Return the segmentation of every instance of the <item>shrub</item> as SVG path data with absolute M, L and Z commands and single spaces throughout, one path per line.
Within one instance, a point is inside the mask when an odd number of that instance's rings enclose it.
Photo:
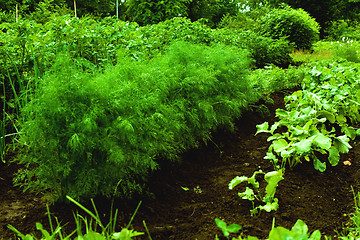
M 313 43 L 319 39 L 319 31 L 320 27 L 314 18 L 310 17 L 308 13 L 301 9 L 293 9 L 289 7 L 285 7 L 281 9 L 275 9 L 262 18 L 262 32 L 265 36 L 269 36 L 278 39 L 284 37 L 288 39 L 296 48 L 301 49 L 310 49 Z
M 187 4 L 191 1 L 187 0 L 175 0 L 177 1 L 171 0 L 172 1 L 167 0 L 163 1 L 155 0 L 147 1 L 149 0 L 130 0 L 125 3 L 127 8 L 126 13 L 127 17 L 132 21 L 136 22 L 140 25 L 154 24 L 174 17 L 183 16 L 187 16 Z
M 255 101 L 255 94 L 250 87 L 247 78 L 248 60 L 245 52 L 229 48 L 219 44 L 209 47 L 181 42 L 172 43 L 166 54 L 147 62 L 135 61 L 126 56 L 120 57 L 117 65 L 108 67 L 104 73 L 88 73 L 67 58 L 60 58 L 52 69 L 40 82 L 34 98 L 22 111 L 25 120 L 22 126 L 22 153 L 17 160 L 28 167 L 18 173 L 16 180 L 17 184 L 31 190 L 49 190 L 55 198 L 62 198 L 66 195 L 76 198 L 86 198 L 98 195 L 110 196 L 119 185 L 117 194 L 122 197 L 130 197 L 135 193 L 142 192 L 150 172 L 158 168 L 157 159 L 178 160 L 178 154 L 187 149 L 198 146 L 201 141 L 209 139 L 212 130 L 221 125 L 231 127 L 233 119 L 241 114 L 241 109 L 246 108 L 249 102 Z
M 360 32 L 359 25 L 357 22 L 353 21 L 353 22 L 343 20 L 340 20 L 336 21 L 332 21 L 330 26 L 324 31 L 327 35 L 327 39 L 332 40 L 342 40 L 345 36 L 345 38 L 349 38 L 355 40 L 360 40 Z

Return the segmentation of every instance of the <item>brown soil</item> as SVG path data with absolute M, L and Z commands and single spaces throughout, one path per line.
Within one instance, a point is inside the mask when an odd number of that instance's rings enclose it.
M 173 166 L 163 166 L 162 170 L 153 176 L 150 183 L 150 188 L 153 193 L 154 199 L 144 199 L 132 224 L 132 229 L 145 232 L 143 221 L 145 221 L 153 240 L 172 239 L 182 240 L 191 239 L 207 240 L 214 239 L 216 234 L 222 236 L 221 230 L 215 225 L 214 218 L 224 219 L 228 223 L 237 223 L 243 227 L 242 234 L 266 238 L 271 228 L 274 218 L 276 226 L 280 225 L 290 229 L 298 219 L 302 219 L 308 226 L 310 231 L 319 229 L 322 233 L 337 239 L 337 232 L 342 232 L 349 222 L 349 215 L 354 211 L 354 199 L 351 187 L 357 192 L 359 187 L 360 163 L 358 158 L 360 151 L 360 145 L 356 144 L 349 154 L 343 155 L 341 161 L 337 167 L 330 167 L 323 173 L 316 171 L 310 162 L 299 165 L 292 170 L 288 169 L 285 174 L 285 179 L 280 182 L 275 196 L 279 199 L 279 211 L 268 213 L 263 211 L 259 216 L 251 217 L 249 210 L 253 207 L 250 201 L 240 199 L 237 193 L 244 190 L 245 185 L 239 186 L 233 190 L 228 190 L 228 183 L 236 176 L 251 176 L 255 170 L 261 169 L 265 172 L 272 171 L 273 167 L 268 160 L 263 159 L 268 147 L 267 134 L 261 134 L 255 137 L 256 125 L 265 121 L 274 122 L 274 112 L 276 108 L 283 107 L 283 94 L 279 93 L 271 96 L 276 104 L 269 106 L 272 115 L 263 117 L 255 111 L 246 113 L 236 124 L 236 131 L 232 133 L 220 131 L 215 134 L 212 142 L 200 149 L 187 152 L 183 155 L 181 164 Z M 23 233 L 35 233 L 35 222 L 42 222 L 46 228 L 48 221 L 45 205 L 38 196 L 24 192 L 12 186 L 12 177 L 18 166 L 14 165 L 7 166 L 3 164 L 0 167 L 0 239 L 15 239 L 14 233 L 7 228 L 7 224 L 11 224 Z M 57 204 L 50 207 L 50 211 L 63 223 L 71 222 L 65 227 L 69 232 L 74 229 L 72 211 L 77 209 L 71 205 Z M 116 201 L 115 205 L 119 210 L 119 229 L 127 224 L 140 199 L 130 202 Z M 104 219 L 108 218 L 110 201 L 98 199 L 96 205 Z M 351 160 L 351 167 L 342 163 L 347 160 Z M 146 234 L 140 239 L 150 239 Z M 185 192 L 184 188 L 190 189 Z

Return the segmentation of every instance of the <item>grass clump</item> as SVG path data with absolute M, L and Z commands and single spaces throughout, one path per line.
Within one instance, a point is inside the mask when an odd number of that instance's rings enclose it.
M 36 223 L 36 229 L 41 232 L 41 240 L 68 239 L 72 239 L 73 235 L 78 235 L 73 239 L 77 240 L 84 239 L 108 240 L 106 239 L 119 240 L 130 240 L 137 236 L 143 235 L 144 233 L 133 230 L 129 230 L 131 224 L 141 204 L 140 201 L 128 224 L 120 232 L 116 232 L 117 217 L 118 209 L 113 214 L 113 202 L 112 202 L 109 222 L 106 226 L 101 220 L 93 200 L 94 199 L 90 199 L 94 209 L 94 213 L 67 195 L 67 199 L 79 207 L 90 216 L 90 220 L 89 220 L 78 213 L 74 213 L 74 217 L 76 225 L 76 229 L 69 234 L 66 234 L 58 219 L 55 217 L 56 224 L 54 225 L 48 205 L 47 208 L 47 214 L 49 219 L 50 231 L 44 229 L 42 223 Z M 23 240 L 37 240 L 38 238 L 32 234 L 23 234 L 12 225 L 8 224 L 8 228 L 18 235 L 17 236 Z M 150 233 L 148 235 L 150 240 L 151 238 Z M 146 229 L 145 220 L 143 222 Z M 84 229 L 86 233 L 82 233 Z
M 142 192 L 150 172 L 158 168 L 157 159 L 161 158 L 176 161 L 180 152 L 198 146 L 200 142 L 210 139 L 212 130 L 221 125 L 232 127 L 232 120 L 240 115 L 242 110 L 257 97 L 250 87 L 247 75 L 249 64 L 246 52 L 219 45 L 209 47 L 180 42 L 171 45 L 169 51 L 164 55 L 147 62 L 139 62 L 126 57 L 119 57 L 118 65 L 108 67 L 104 73 L 86 72 L 65 56 L 58 59 L 54 67 L 40 82 L 33 100 L 22 109 L 24 120 L 21 132 L 22 153 L 18 156 L 18 161 L 26 166 L 14 179 L 17 184 L 31 190 L 48 190 L 54 199 L 62 199 L 66 194 L 75 199 L 88 198 L 97 195 L 110 196 L 119 185 L 117 195 L 124 197 L 132 197 L 134 193 Z

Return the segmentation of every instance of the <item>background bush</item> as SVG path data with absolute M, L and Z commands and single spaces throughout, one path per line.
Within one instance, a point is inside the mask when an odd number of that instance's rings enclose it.
M 174 17 L 183 17 L 187 16 L 187 4 L 191 1 L 187 0 L 128 0 L 125 4 L 127 9 L 126 14 L 129 20 L 134 21 L 141 25 L 153 24 L 170 19 Z
M 315 19 L 310 17 L 308 13 L 301 9 L 293 9 L 286 6 L 281 9 L 274 9 L 264 17 L 263 16 L 261 28 L 264 36 L 269 36 L 277 39 L 283 37 L 287 38 L 296 48 L 301 49 L 310 49 L 313 43 L 319 39 L 319 32 L 320 28 L 318 24 Z
M 12 87 L 8 84 L 11 79 L 23 79 L 25 87 L 30 80 L 34 84 L 34 74 L 42 75 L 54 64 L 56 55 L 60 52 L 67 51 L 70 57 L 76 61 L 86 60 L 88 68 L 92 68 L 96 65 L 102 68 L 107 64 L 116 64 L 118 52 L 120 52 L 140 61 L 146 60 L 163 53 L 168 49 L 170 43 L 177 40 L 181 40 L 193 43 L 206 44 L 210 46 L 215 43 L 224 43 L 228 45 L 249 50 L 251 58 L 255 60 L 254 67 L 262 67 L 266 65 L 273 64 L 280 66 L 288 66 L 291 62 L 289 42 L 281 39 L 277 40 L 262 36 L 251 31 L 224 29 L 213 29 L 199 22 L 192 23 L 189 19 L 181 18 L 174 18 L 158 24 L 141 27 L 135 23 L 118 21 L 114 18 L 107 18 L 97 21 L 89 17 L 79 19 L 68 16 L 55 16 L 52 20 L 44 24 L 39 24 L 33 21 L 22 21 L 18 23 L 2 23 L 0 34 L 0 79 L 7 84 L 7 90 Z
M 333 40 L 338 41 L 343 39 L 344 37 L 348 39 L 355 40 L 360 40 L 360 30 L 358 22 L 352 21 L 352 22 L 344 20 L 340 20 L 336 21 L 332 21 L 330 26 L 325 30 L 326 38 L 329 40 Z
M 164 55 L 147 62 L 136 61 L 126 56 L 120 57 L 117 65 L 106 68 L 104 73 L 84 71 L 84 65 L 78 66 L 66 56 L 58 59 L 51 71 L 40 81 L 33 100 L 22 110 L 24 121 L 22 125 L 21 145 L 24 147 L 17 161 L 28 166 L 17 175 L 16 182 L 27 189 L 51 191 L 54 198 L 64 198 L 66 194 L 76 198 L 86 198 L 98 195 L 112 196 L 118 186 L 117 194 L 123 197 L 130 197 L 135 193 L 141 192 L 150 173 L 158 167 L 157 159 L 177 160 L 177 155 L 187 149 L 192 148 L 211 137 L 211 131 L 222 125 L 231 127 L 233 119 L 240 116 L 242 110 L 257 99 L 257 94 L 253 91 L 247 78 L 249 63 L 246 52 L 218 44 L 211 47 L 181 42 L 170 44 L 169 50 Z

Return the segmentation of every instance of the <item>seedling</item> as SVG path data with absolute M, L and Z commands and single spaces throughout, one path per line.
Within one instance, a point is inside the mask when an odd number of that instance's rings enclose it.
M 228 226 L 226 223 L 218 218 L 215 219 L 216 224 L 222 231 L 224 235 L 228 240 L 229 238 L 230 233 L 235 233 L 239 231 L 242 227 L 240 225 L 236 224 L 232 224 Z M 216 237 L 217 239 L 217 236 Z
M 319 230 L 314 231 L 311 235 L 308 232 L 308 228 L 306 224 L 301 220 L 299 219 L 291 229 L 291 230 L 286 229 L 282 227 L 277 227 L 272 229 L 269 235 L 269 240 L 281 240 L 285 239 L 300 240 L 320 240 L 321 238 L 321 234 Z
M 235 177 L 229 184 L 229 189 L 231 190 L 238 185 L 243 182 L 247 182 L 252 185 L 255 191 L 247 186 L 245 192 L 238 193 L 240 198 L 248 200 L 252 202 L 253 208 L 250 212 L 252 216 L 256 215 L 262 210 L 269 212 L 273 210 L 277 210 L 279 206 L 278 203 L 278 199 L 274 197 L 279 180 L 280 182 L 283 178 L 283 170 L 274 171 L 266 173 L 264 173 L 260 170 L 255 172 L 250 178 L 243 176 L 239 177 L 239 176 Z M 265 196 L 262 197 L 259 188 L 260 184 L 256 179 L 256 174 L 265 174 L 264 178 L 267 183 L 265 190 Z M 266 204 L 255 207 L 255 200 L 261 201 Z

